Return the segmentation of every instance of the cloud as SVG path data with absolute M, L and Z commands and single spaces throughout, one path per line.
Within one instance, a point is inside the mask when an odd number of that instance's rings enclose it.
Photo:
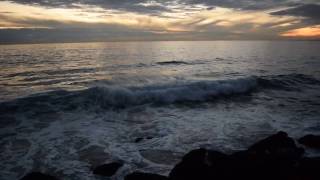
M 173 18 L 175 16 L 179 17 L 178 13 L 195 12 L 207 10 L 211 10 L 217 7 L 229 8 L 239 10 L 246 10 L 257 11 L 268 10 L 281 7 L 288 8 L 288 9 L 272 13 L 272 15 L 283 15 L 304 16 L 310 18 L 315 18 L 319 19 L 319 0 L 262 0 L 191 0 L 10 0 L 10 2 L 27 5 L 47 7 L 50 8 L 67 8 L 84 9 L 88 10 L 97 7 L 107 10 L 111 10 L 156 16 L 165 17 Z
M 211 9 L 217 6 L 222 7 L 239 9 L 252 10 L 258 10 L 269 9 L 281 6 L 286 6 L 288 7 L 307 2 L 317 2 L 317 0 L 306 0 L 304 1 L 290 0 L 230 0 L 11 0 L 11 2 L 20 3 L 20 4 L 37 5 L 49 7 L 76 7 L 80 4 L 85 5 L 89 5 L 98 6 L 105 9 L 113 9 L 139 13 L 159 14 L 162 12 L 171 12 L 173 7 L 181 6 L 191 6 L 204 5 L 207 9 Z
M 282 35 L 280 36 L 287 37 L 294 37 L 292 38 L 306 37 L 306 38 L 310 37 L 314 38 L 315 37 L 320 38 L 320 25 L 315 25 L 317 26 L 313 26 L 301 28 L 290 30 L 280 34 Z
M 12 0 L 10 1 L 0 1 L 0 6 L 4 7 L 5 11 L 0 12 L 0 29 L 8 28 L 13 34 L 10 35 L 14 40 L 20 40 L 29 41 L 28 37 L 39 37 L 39 39 L 44 41 L 70 39 L 67 41 L 78 40 L 89 41 L 97 39 L 114 40 L 131 39 L 156 40 L 172 40 L 176 39 L 181 40 L 252 39 L 277 39 L 289 36 L 281 36 L 284 32 L 309 26 L 319 24 L 319 0 L 306 0 L 302 1 L 296 0 L 187 0 L 54 0 Z M 0 37 L 1 38 L 9 38 L 8 31 L 1 31 L 7 35 Z M 51 36 L 45 37 L 47 33 L 53 34 Z M 16 31 L 11 29 L 20 29 Z M 25 31 L 20 28 L 26 28 Z M 39 28 L 38 32 L 35 28 Z
M 316 4 L 305 4 L 307 5 L 303 5 L 292 8 L 287 9 L 279 11 L 274 12 L 270 13 L 273 15 L 284 16 L 296 16 L 308 18 L 316 23 L 320 23 L 320 5 Z
M 290 6 L 295 3 L 295 2 L 288 0 L 262 0 L 264 1 L 258 0 L 185 0 L 186 3 L 197 4 L 203 4 L 209 6 L 217 6 L 222 7 L 239 9 L 252 10 L 257 10 L 268 9 L 276 7 L 283 5 L 288 6 Z
M 135 12 L 145 14 L 157 14 L 161 12 L 171 11 L 165 5 L 173 1 L 165 0 L 161 0 L 163 1 L 158 0 L 154 1 L 144 0 L 11 0 L 11 2 L 28 5 L 35 5 L 48 7 L 55 8 L 77 8 L 82 5 L 95 6 L 97 6 L 106 9 L 122 10 L 124 11 Z

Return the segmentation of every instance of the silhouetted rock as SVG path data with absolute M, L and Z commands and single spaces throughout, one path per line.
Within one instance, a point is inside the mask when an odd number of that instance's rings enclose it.
M 114 163 L 106 164 L 96 167 L 93 171 L 93 173 L 97 175 L 111 177 L 109 176 L 113 176 L 116 173 L 119 168 L 123 166 L 123 164 L 119 162 L 112 162 Z
M 254 144 L 246 150 L 227 155 L 216 151 L 212 151 L 204 149 L 200 149 L 194 150 L 185 155 L 182 159 L 172 170 L 169 175 L 169 180 L 234 180 L 238 179 L 255 180 L 320 180 L 320 158 L 303 158 L 304 149 L 296 146 L 295 141 L 284 132 L 280 132 Z M 127 176 L 124 180 L 142 180 L 146 179 L 150 180 L 157 179 L 163 180 L 168 178 L 159 175 L 139 173 L 134 173 Z M 313 136 L 307 136 L 311 139 L 312 145 L 316 138 Z M 306 139 L 299 141 L 307 141 Z
M 138 172 L 134 172 L 134 173 L 128 175 L 123 179 L 126 180 L 168 180 L 168 178 L 167 177 L 155 174 L 145 173 Z
M 316 157 L 318 158 L 303 158 L 299 163 L 297 166 L 298 167 L 297 170 L 298 177 L 300 177 L 300 179 L 307 180 L 319 180 L 320 178 L 320 157 Z
M 21 180 L 56 180 L 58 179 L 53 176 L 45 174 L 38 172 L 33 172 L 31 173 L 30 173 L 23 177 Z
M 238 179 L 255 180 L 257 179 L 262 180 L 295 179 L 298 175 L 299 163 L 304 152 L 303 148 L 298 148 L 292 138 L 289 138 L 287 134 L 283 132 L 278 133 L 260 141 L 251 146 L 248 150 L 237 152 L 231 155 L 226 155 L 219 152 L 202 149 L 194 150 L 184 156 L 181 162 L 174 167 L 169 176 L 171 180 L 209 180 L 216 179 L 231 180 Z M 313 167 L 315 165 L 311 163 L 306 163 Z M 300 173 L 300 175 L 304 175 L 307 173 Z M 313 172 L 317 171 L 311 170 Z
M 248 150 L 251 154 L 256 154 L 260 156 L 269 156 L 275 158 L 295 158 L 293 159 L 299 158 L 303 155 L 304 151 L 302 148 L 298 148 L 292 138 L 288 137 L 287 133 L 283 132 L 278 132 L 278 133 L 260 141 L 251 146 Z
M 287 133 L 283 132 L 278 133 L 260 141 L 251 146 L 248 150 L 243 153 L 242 157 L 240 156 L 236 157 L 240 160 L 240 165 L 248 171 L 244 171 L 244 176 L 250 179 L 286 179 L 290 178 L 294 175 L 297 163 L 301 158 L 305 149 L 297 147 L 293 139 L 288 137 Z M 234 156 L 240 153 L 236 153 L 232 156 Z
M 320 136 L 312 135 L 307 135 L 303 137 L 298 140 L 298 142 L 306 146 L 313 148 L 320 148 Z
M 184 156 L 181 162 L 176 165 L 170 173 L 169 177 L 171 178 L 169 179 L 183 179 L 187 180 L 192 179 L 203 179 L 207 176 L 209 175 L 209 166 L 206 162 L 206 158 L 207 150 L 203 149 L 198 149 L 190 152 Z
M 228 157 L 224 154 L 219 152 L 213 151 L 209 151 L 205 149 L 198 149 L 190 152 L 186 155 L 185 155 L 180 163 L 176 165 L 170 173 L 169 177 L 171 178 L 169 179 L 180 180 L 193 180 L 200 179 L 202 180 L 211 179 L 214 177 L 220 177 L 222 172 L 226 166 L 228 161 Z

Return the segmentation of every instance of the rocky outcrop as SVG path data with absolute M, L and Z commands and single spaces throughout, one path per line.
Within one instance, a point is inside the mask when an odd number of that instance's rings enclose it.
M 123 166 L 124 165 L 120 162 L 112 162 L 114 163 L 106 164 L 96 167 L 93 171 L 93 173 L 97 175 L 110 177 L 114 175 L 118 170 L 119 168 Z
M 24 176 L 21 180 L 59 180 L 53 176 L 45 174 L 38 172 L 33 172 L 31 173 L 30 173 Z
M 123 179 L 126 180 L 168 180 L 168 178 L 167 177 L 155 174 L 145 173 L 137 172 L 133 172 L 135 173 L 132 173 L 128 175 Z
M 298 142 L 308 147 L 320 149 L 320 136 L 312 135 L 307 135 L 303 137 L 298 140 Z
M 207 180 L 218 179 L 225 180 L 233 180 L 238 179 L 255 180 L 257 179 L 262 180 L 289 180 L 296 179 L 313 180 L 320 179 L 318 174 L 320 165 L 320 162 L 318 158 L 303 158 L 304 149 L 297 147 L 293 139 L 283 132 L 278 133 L 260 141 L 248 148 L 247 150 L 228 155 L 219 152 L 202 149 L 194 150 L 184 156 L 181 162 L 174 167 L 169 176 L 170 180 L 198 180 L 196 179 Z

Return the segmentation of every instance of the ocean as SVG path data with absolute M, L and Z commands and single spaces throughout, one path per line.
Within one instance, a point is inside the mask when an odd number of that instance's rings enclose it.
M 160 42 L 124 42 L 45 44 L 11 45 L 0 45 L 0 179 L 5 180 L 17 179 L 31 171 L 48 172 L 62 179 L 79 180 L 100 179 L 92 174 L 92 168 L 105 162 L 121 161 L 125 164 L 111 179 L 122 180 L 125 175 L 136 170 L 166 175 L 185 153 L 193 149 L 201 147 L 218 150 L 229 153 L 246 148 L 258 140 L 278 131 L 285 131 L 295 139 L 307 134 L 320 134 L 320 42 L 316 41 L 218 41 Z M 306 154 L 312 156 L 320 152 L 311 151 Z

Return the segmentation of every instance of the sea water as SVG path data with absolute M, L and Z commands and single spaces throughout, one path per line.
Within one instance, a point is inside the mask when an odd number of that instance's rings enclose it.
M 280 130 L 288 132 L 291 137 L 298 138 L 309 133 L 320 134 L 320 42 L 312 41 L 197 41 L 193 42 L 128 42 L 4 45 L 0 47 L 0 180 L 19 179 L 28 172 L 37 171 L 51 174 L 62 179 L 81 180 L 100 179 L 92 174 L 92 167 L 114 161 L 121 161 L 125 164 L 111 179 L 123 179 L 124 175 L 136 170 L 166 175 L 185 153 L 193 149 L 201 147 L 218 150 L 228 153 L 246 148 L 256 141 Z M 316 152 L 306 152 L 311 156 Z

